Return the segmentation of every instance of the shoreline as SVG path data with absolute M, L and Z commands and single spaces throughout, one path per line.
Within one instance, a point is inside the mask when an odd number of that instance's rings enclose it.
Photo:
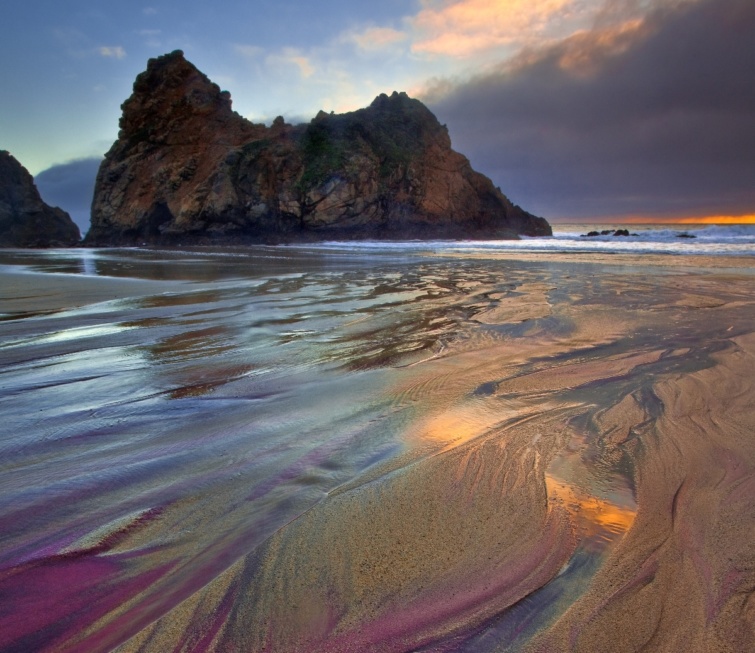
M 663 254 L 588 252 L 575 253 L 567 252 L 509 252 L 473 253 L 450 253 L 445 255 L 454 258 L 471 258 L 481 260 L 506 260 L 526 262 L 545 262 L 552 257 L 556 262 L 600 265 L 640 266 L 713 269 L 755 269 L 755 256 L 708 255 L 696 254 Z

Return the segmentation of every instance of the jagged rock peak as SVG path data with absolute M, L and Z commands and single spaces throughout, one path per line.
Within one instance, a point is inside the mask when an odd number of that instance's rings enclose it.
M 68 214 L 58 207 L 51 207 L 42 200 L 37 189 L 32 176 L 8 151 L 0 150 L 0 247 L 67 247 L 77 245 L 80 240 L 80 231 Z
M 423 114 L 429 114 L 434 121 L 435 116 L 421 101 L 410 97 L 405 91 L 393 91 L 390 95 L 383 93 L 377 96 L 367 108 L 389 112 L 401 112 L 405 113 L 416 112 Z
M 383 92 L 374 99 L 370 106 L 376 108 L 384 108 L 394 106 L 415 106 L 419 105 L 425 107 L 422 103 L 415 99 L 410 98 L 404 91 L 393 91 L 390 96 Z
M 149 60 L 145 71 L 138 75 L 134 83 L 132 96 L 122 104 L 119 139 L 134 147 L 141 141 L 156 144 L 171 143 L 171 137 L 181 132 L 182 125 L 191 119 L 199 119 L 194 126 L 202 126 L 202 132 L 213 131 L 223 124 L 235 123 L 236 129 L 245 132 L 252 132 L 254 128 L 252 124 L 233 111 L 230 92 L 222 90 L 191 63 L 186 60 L 181 49 Z

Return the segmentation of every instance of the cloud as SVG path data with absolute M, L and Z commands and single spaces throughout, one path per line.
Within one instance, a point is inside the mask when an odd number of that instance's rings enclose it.
M 562 30 L 571 24 L 575 25 L 594 14 L 594 4 L 583 0 L 423 0 L 423 9 L 409 21 L 415 34 L 412 49 L 415 53 L 456 57 L 465 57 L 495 48 L 518 46 L 548 37 L 551 31 L 556 28 Z
M 362 30 L 347 32 L 340 37 L 342 41 L 348 43 L 353 43 L 360 50 L 366 52 L 376 52 L 392 48 L 408 39 L 408 33 L 389 27 L 376 27 L 372 26 Z
M 144 39 L 144 44 L 148 47 L 153 48 L 157 48 L 161 47 L 162 43 L 160 37 L 163 31 L 159 29 L 142 29 L 137 32 L 137 34 Z
M 146 7 L 142 9 L 142 13 L 148 16 L 155 15 L 159 12 L 156 8 L 152 7 Z
M 297 68 L 301 77 L 305 79 L 309 78 L 315 73 L 316 69 L 310 57 L 306 56 L 297 48 L 283 48 L 280 52 L 268 55 L 265 62 L 270 66 L 274 67 L 285 66 L 293 66 Z
M 491 73 L 460 83 L 441 81 L 425 93 L 425 100 L 450 129 L 455 147 L 465 153 L 518 203 L 547 216 L 668 215 L 702 215 L 713 212 L 735 215 L 754 212 L 755 204 L 755 139 L 755 91 L 750 64 L 755 60 L 755 4 L 750 0 L 699 0 L 655 3 L 641 21 L 624 13 L 625 22 L 600 21 L 595 28 L 542 48 L 528 50 Z
M 95 179 L 102 157 L 75 160 L 70 162 L 53 166 L 35 175 L 35 183 L 43 200 L 53 206 L 58 206 L 69 213 L 80 229 L 83 234 L 88 230 L 90 222 L 91 203 L 93 198 Z
M 121 46 L 102 46 L 98 48 L 99 55 L 106 57 L 110 57 L 118 59 L 122 59 L 126 57 L 125 49 Z
M 56 27 L 52 29 L 53 38 L 63 48 L 67 55 L 75 59 L 84 59 L 92 54 L 91 47 L 91 43 L 83 32 L 74 28 L 66 27 Z
M 257 46 L 244 44 L 235 44 L 233 47 L 234 52 L 243 56 L 247 58 L 255 59 L 262 55 L 264 51 L 263 48 Z

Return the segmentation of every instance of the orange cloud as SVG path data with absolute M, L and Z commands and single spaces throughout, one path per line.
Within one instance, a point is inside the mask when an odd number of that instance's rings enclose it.
M 559 61 L 560 68 L 573 74 L 582 75 L 587 75 L 595 73 L 607 58 L 621 54 L 630 49 L 638 37 L 642 35 L 645 22 L 640 19 L 635 19 L 613 26 L 576 35 L 572 38 L 565 42 L 565 50 Z
M 463 57 L 501 46 L 523 44 L 535 38 L 540 38 L 556 23 L 576 18 L 584 12 L 580 3 L 572 0 L 423 0 L 424 7 L 410 22 L 417 34 L 417 38 L 412 47 L 414 52 L 427 54 Z

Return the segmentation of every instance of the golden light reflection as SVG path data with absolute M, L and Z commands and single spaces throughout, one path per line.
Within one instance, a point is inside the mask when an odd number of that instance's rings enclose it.
M 621 534 L 629 530 L 635 519 L 636 511 L 581 492 L 576 488 L 546 473 L 546 484 L 549 500 L 557 504 L 566 510 L 582 530 L 582 536 L 591 537 L 608 533 Z
M 440 412 L 436 412 L 426 418 L 421 424 L 419 429 L 420 437 L 425 440 L 437 443 L 445 443 L 456 445 L 466 442 L 482 434 L 495 424 L 499 420 L 492 417 L 486 419 L 485 412 L 480 410 L 479 406 L 473 407 L 450 409 Z

